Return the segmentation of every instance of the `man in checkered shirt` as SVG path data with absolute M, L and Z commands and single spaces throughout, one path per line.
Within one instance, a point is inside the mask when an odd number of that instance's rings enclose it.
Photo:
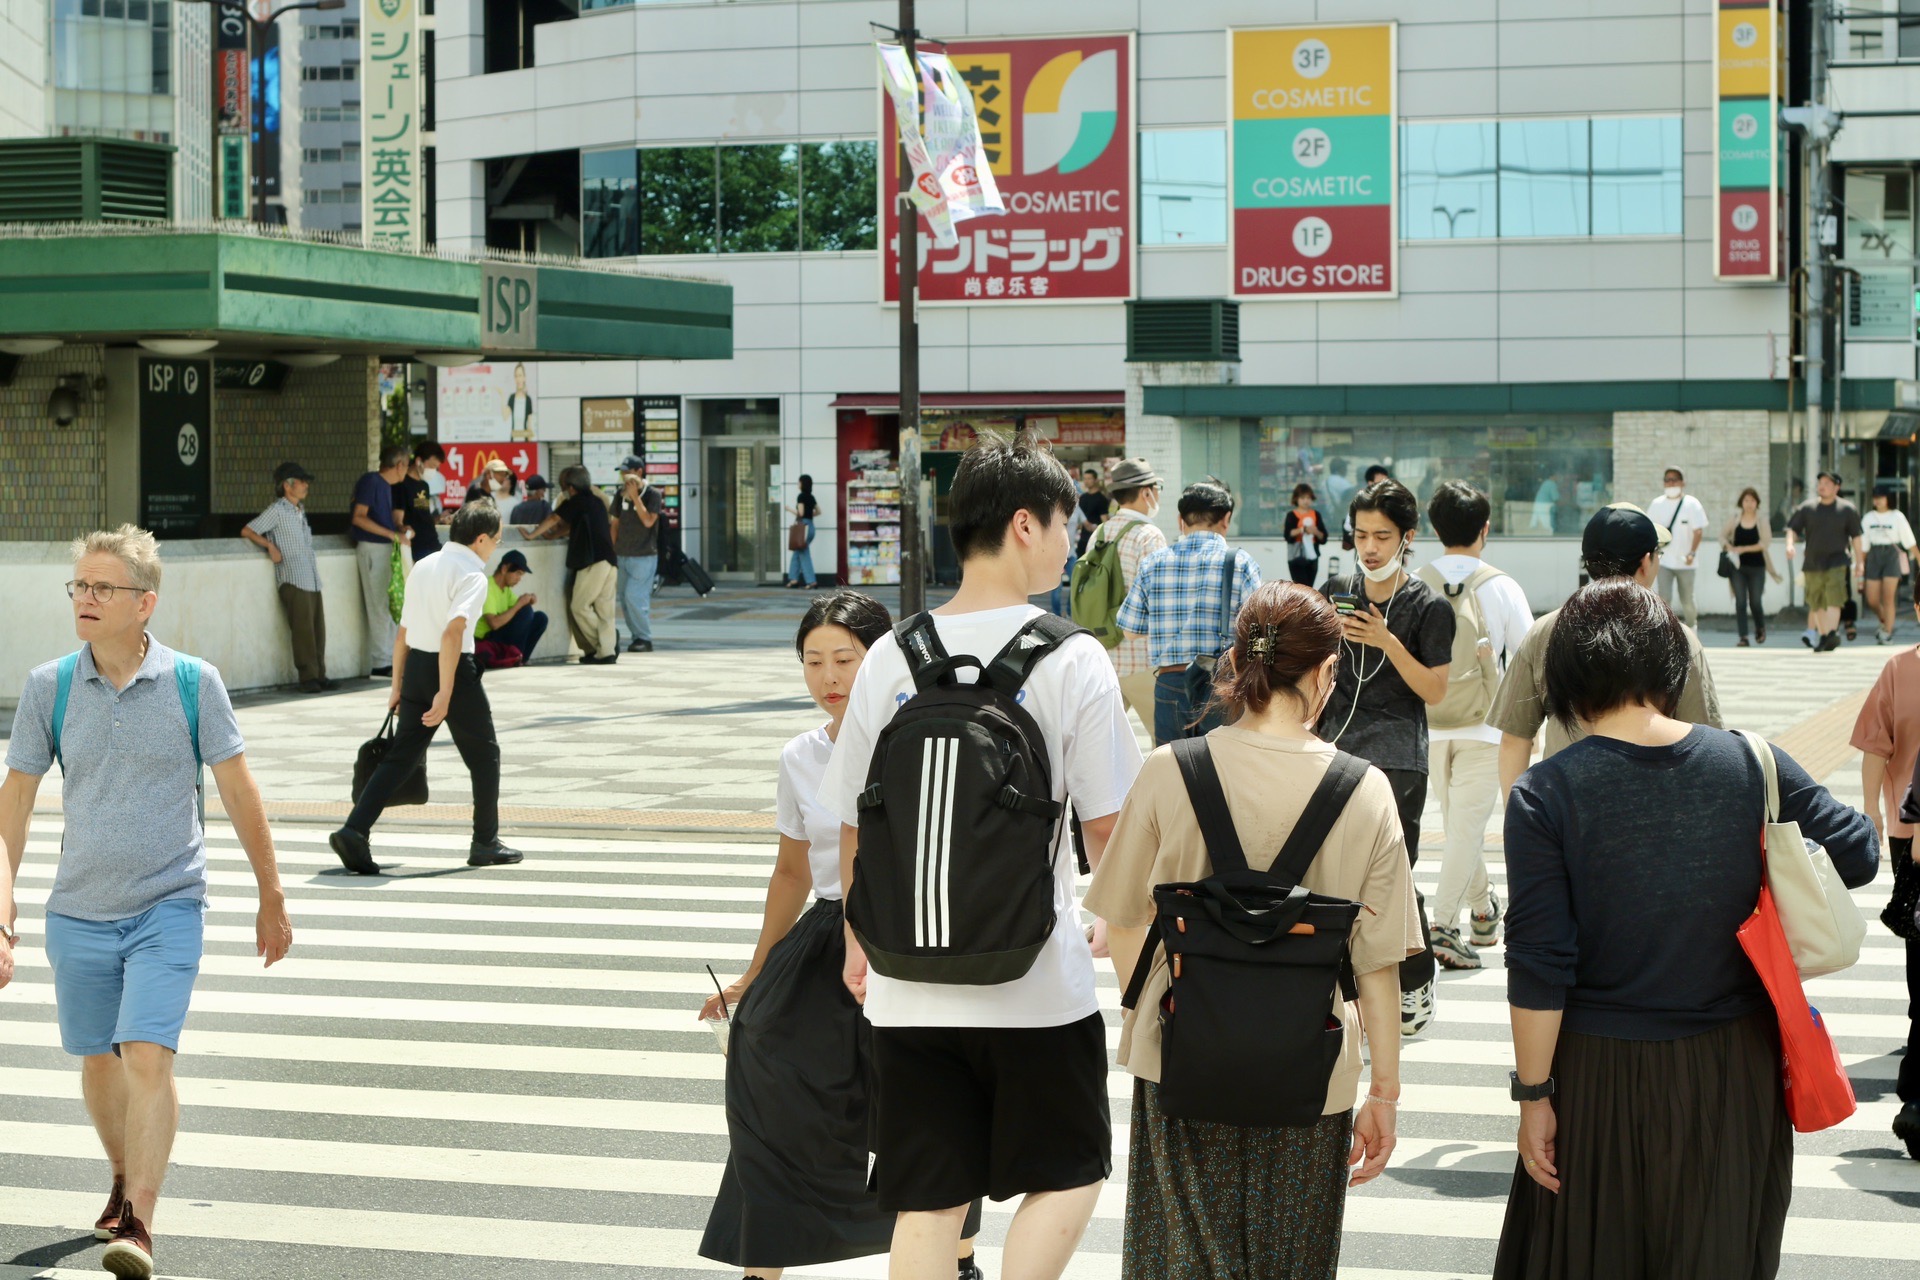
M 1211 670 L 1206 665 L 1229 646 L 1234 618 L 1261 580 L 1258 564 L 1246 551 L 1229 549 L 1226 540 L 1235 504 L 1232 494 L 1221 484 L 1210 479 L 1187 487 L 1178 502 L 1180 540 L 1144 559 L 1115 621 L 1130 638 L 1144 636 L 1155 676 L 1153 732 L 1156 745 L 1204 733 L 1221 722 L 1216 715 L 1199 715 L 1211 693 Z M 1227 556 L 1233 556 L 1232 586 L 1227 588 Z

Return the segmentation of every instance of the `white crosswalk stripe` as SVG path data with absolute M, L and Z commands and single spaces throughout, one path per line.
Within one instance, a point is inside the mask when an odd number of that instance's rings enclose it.
M 710 986 L 705 964 L 729 980 L 749 959 L 772 851 L 769 845 L 679 838 L 518 840 L 530 857 L 521 867 L 468 872 L 456 835 L 384 836 L 398 875 L 371 881 L 340 875 L 319 831 L 291 828 L 279 833 L 297 939 L 293 957 L 265 973 L 253 953 L 248 872 L 230 832 L 215 832 L 207 955 L 178 1064 L 183 1124 L 157 1226 L 162 1274 L 218 1280 L 265 1275 L 309 1277 L 670 1278 L 724 1272 L 695 1253 L 724 1159 L 723 1061 L 694 1013 Z M 1344 1280 L 1454 1280 L 1488 1273 L 1513 1166 L 1504 983 L 1496 948 L 1481 973 L 1444 975 L 1435 1026 L 1405 1047 L 1401 1144 L 1388 1174 L 1348 1200 Z M 39 946 L 59 824 L 37 821 L 19 891 L 25 935 L 16 978 L 0 1004 L 0 1280 L 97 1275 L 88 1228 L 104 1196 L 105 1168 L 78 1096 L 78 1074 L 59 1048 L 50 971 Z M 1920 1225 L 1910 1215 L 1920 1175 L 1889 1134 L 1895 1047 L 1907 1032 L 1901 950 L 1875 923 L 1861 967 L 1811 985 L 1862 1093 L 1861 1113 L 1840 1129 L 1799 1139 L 1787 1274 L 1894 1277 L 1920 1253 Z M 1112 1074 L 1117 1168 L 1069 1277 L 1108 1280 L 1118 1277 L 1130 1078 Z M 1010 1206 L 989 1207 L 981 1260 L 995 1276 Z M 789 1273 L 855 1280 L 885 1276 L 878 1257 Z M 1117 987 L 1103 972 L 1101 1001 L 1117 1031 Z M 1860 892 L 1877 911 L 1885 885 Z

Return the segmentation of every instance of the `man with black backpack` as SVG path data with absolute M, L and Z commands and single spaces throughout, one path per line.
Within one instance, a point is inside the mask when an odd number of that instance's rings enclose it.
M 1066 806 L 1079 813 L 1088 857 L 1097 863 L 1141 760 L 1111 664 L 1097 639 L 1027 603 L 1053 585 L 1068 551 L 1068 520 L 1076 495 L 1069 476 L 1033 437 L 985 438 L 962 459 L 950 495 L 950 529 L 963 577 L 954 599 L 934 613 L 909 617 L 871 648 L 859 674 L 822 788 L 823 802 L 840 815 L 848 932 L 845 980 L 873 1027 L 875 1179 L 881 1208 L 899 1214 L 891 1253 L 893 1277 L 950 1278 L 964 1217 L 973 1199 L 1023 1197 L 1004 1245 L 1010 1275 L 1058 1277 L 1086 1228 L 1111 1165 L 1105 1029 L 1075 895 L 1075 865 L 1066 841 Z

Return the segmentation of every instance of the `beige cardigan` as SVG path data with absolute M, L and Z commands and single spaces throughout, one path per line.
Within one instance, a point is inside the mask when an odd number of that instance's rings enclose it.
M 1723 527 L 1720 539 L 1721 548 L 1729 554 L 1752 553 L 1756 551 L 1761 555 L 1768 574 L 1778 578 L 1770 553 L 1771 535 L 1770 524 L 1764 513 L 1756 515 L 1756 527 L 1759 533 L 1759 542 L 1757 546 L 1746 546 L 1736 550 L 1731 541 L 1741 516 L 1737 512 Z

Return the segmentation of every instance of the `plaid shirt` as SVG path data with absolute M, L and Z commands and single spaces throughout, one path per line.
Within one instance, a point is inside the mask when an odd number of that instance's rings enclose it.
M 1125 507 L 1115 509 L 1103 526 L 1095 532 L 1090 546 L 1109 541 L 1117 541 L 1123 586 L 1130 592 L 1146 559 L 1168 545 L 1165 534 L 1142 513 Z M 1110 651 L 1118 678 L 1152 670 L 1148 639 L 1142 635 L 1124 635 L 1121 643 Z
M 303 591 L 318 593 L 320 588 L 310 526 L 302 508 L 283 496 L 246 526 L 256 534 L 270 539 L 281 551 L 282 561 L 274 566 L 277 585 L 291 585 Z
M 1221 534 L 1205 531 L 1191 533 L 1145 559 L 1116 619 L 1123 631 L 1147 635 L 1151 661 L 1155 669 L 1188 664 L 1200 657 L 1218 655 L 1223 649 L 1223 620 L 1228 627 L 1261 580 L 1258 565 L 1245 550 L 1236 550 L 1232 596 L 1223 618 L 1221 598 L 1227 545 Z

